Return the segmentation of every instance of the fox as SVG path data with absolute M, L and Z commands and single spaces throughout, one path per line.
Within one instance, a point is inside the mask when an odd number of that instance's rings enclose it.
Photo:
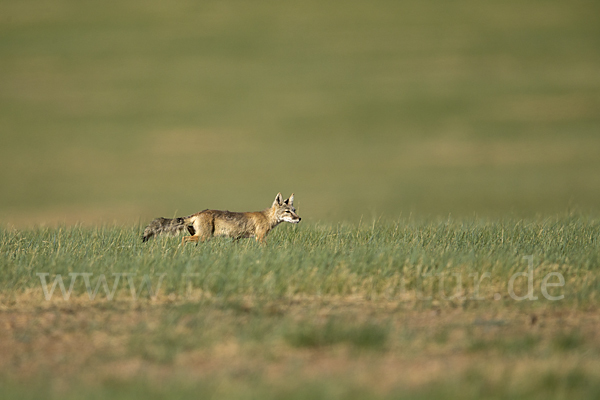
M 206 209 L 197 213 L 184 217 L 170 219 L 166 218 L 158 218 L 152 221 L 144 230 L 142 237 L 144 243 L 152 237 L 162 234 L 176 235 L 183 231 L 187 230 L 191 236 L 183 236 L 181 246 L 188 242 L 203 242 L 214 236 L 226 236 L 236 240 L 244 238 L 254 237 L 256 241 L 265 244 L 265 238 L 271 230 L 282 222 L 297 224 L 301 221 L 301 217 L 297 214 L 294 204 L 294 193 L 290 195 L 285 201 L 279 192 L 270 207 L 261 211 L 249 212 L 236 212 Z

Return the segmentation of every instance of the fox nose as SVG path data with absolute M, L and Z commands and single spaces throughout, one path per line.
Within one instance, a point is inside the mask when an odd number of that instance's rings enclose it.
M 298 221 L 300 222 L 301 221 L 301 217 L 298 217 Z

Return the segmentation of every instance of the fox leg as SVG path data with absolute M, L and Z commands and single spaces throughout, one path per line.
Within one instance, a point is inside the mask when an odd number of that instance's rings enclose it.
M 266 242 L 265 238 L 269 231 L 264 229 L 261 229 L 256 232 L 255 237 L 256 241 L 263 245 L 267 243 Z
M 190 241 L 194 242 L 198 242 L 200 238 L 199 236 L 195 235 L 191 236 L 186 236 L 182 238 L 182 240 L 181 245 L 183 246 L 186 242 Z

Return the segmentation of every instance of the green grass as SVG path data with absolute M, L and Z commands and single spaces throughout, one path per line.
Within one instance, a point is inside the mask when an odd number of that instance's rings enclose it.
M 20 227 L 46 223 L 134 223 L 161 215 L 188 214 L 207 208 L 254 211 L 268 206 L 277 192 L 295 193 L 305 220 L 336 222 L 402 215 L 524 217 L 562 213 L 569 209 L 596 214 L 599 196 L 600 105 L 598 5 L 592 1 L 529 0 L 496 2 L 423 0 L 398 3 L 390 0 L 292 3 L 225 1 L 124 1 L 107 8 L 102 1 L 80 2 L 71 0 L 49 3 L 32 0 L 0 3 L 0 117 L 0 219 Z
M 141 227 L 86 227 L 38 228 L 26 230 L 3 229 L 0 233 L 0 310 L 1 338 L 7 346 L 0 376 L 5 392 L 35 398 L 43 392 L 50 396 L 143 397 L 148 392 L 186 398 L 197 392 L 224 398 L 274 398 L 290 396 L 300 398 L 414 398 L 441 397 L 542 398 L 591 397 L 598 393 L 596 359 L 599 352 L 597 307 L 600 224 L 595 218 L 572 215 L 538 220 L 402 220 L 364 224 L 285 225 L 274 230 L 263 247 L 251 239 L 236 241 L 219 237 L 202 244 L 179 247 L 179 238 L 162 237 L 142 244 L 140 237 Z M 530 271 L 526 256 L 532 256 L 532 286 L 536 300 L 516 300 L 527 293 L 527 277 L 517 279 L 511 296 L 509 281 L 513 275 Z M 46 300 L 39 273 L 44 274 L 48 290 L 58 275 L 62 276 L 65 293 L 73 281 L 73 289 L 67 301 L 59 285 Z M 565 284 L 542 291 L 543 278 L 550 273 L 562 275 Z M 169 390 L 154 387 L 158 376 Z M 99 282 L 104 275 L 111 298 Z M 438 363 L 454 366 L 440 371 Z M 38 385 L 25 384 L 33 376 Z M 565 298 L 552 301 L 546 295 Z M 88 289 L 82 274 L 88 274 Z
M 294 326 L 286 335 L 286 339 L 292 346 L 301 347 L 314 347 L 316 348 L 330 346 L 342 343 L 349 343 L 354 347 L 361 349 L 381 349 L 385 346 L 388 336 L 388 332 L 385 327 L 372 323 L 368 323 L 357 326 L 350 321 L 339 321 L 334 319 L 330 319 L 322 326 L 314 324 L 309 321 L 303 321 Z
M 549 287 L 548 294 L 563 293 L 566 301 L 575 304 L 593 302 L 598 283 L 595 272 L 598 267 L 600 226 L 597 220 L 580 216 L 567 216 L 538 220 L 510 220 L 500 221 L 468 220 L 374 222 L 368 225 L 308 225 L 279 227 L 268 238 L 269 244 L 263 247 L 251 239 L 237 242 L 224 238 L 216 238 L 204 244 L 179 247 L 177 238 L 160 238 L 149 243 L 141 243 L 140 228 L 103 227 L 99 228 L 72 227 L 31 229 L 23 231 L 3 230 L 0 234 L 2 261 L 0 284 L 5 294 L 41 287 L 42 277 L 50 289 L 57 274 L 61 275 L 67 291 L 73 273 L 88 274 L 89 289 L 82 274 L 74 278 L 74 293 L 79 294 L 97 291 L 96 297 L 105 298 L 107 288 L 119 297 L 148 297 L 173 295 L 180 299 L 190 295 L 221 298 L 252 296 L 264 299 L 299 296 L 346 296 L 354 294 L 377 298 L 437 301 L 450 300 L 468 304 L 475 298 L 491 299 L 498 293 L 512 302 L 508 288 L 509 279 L 515 272 L 528 272 L 527 256 L 531 256 L 536 296 L 541 297 L 541 284 L 547 273 L 560 273 L 565 279 L 564 287 Z M 514 295 L 523 296 L 526 291 L 526 277 L 515 278 Z M 547 282 L 558 283 L 558 277 L 551 277 Z M 57 285 L 54 296 L 62 295 Z M 106 280 L 106 288 L 101 281 L 102 275 Z

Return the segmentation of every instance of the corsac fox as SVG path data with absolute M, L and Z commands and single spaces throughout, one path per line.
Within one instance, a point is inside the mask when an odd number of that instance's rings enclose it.
M 207 209 L 191 215 L 172 219 L 160 218 L 155 219 L 145 228 L 142 238 L 143 242 L 147 241 L 150 237 L 165 233 L 175 235 L 186 228 L 191 236 L 182 237 L 182 245 L 189 241 L 204 241 L 213 236 L 225 236 L 237 239 L 251 237 L 255 237 L 258 242 L 265 243 L 265 238 L 269 231 L 282 222 L 298 223 L 302 220 L 297 214 L 293 204 L 294 200 L 294 194 L 284 201 L 281 193 L 278 193 L 271 206 L 263 211 L 251 212 L 235 212 Z

